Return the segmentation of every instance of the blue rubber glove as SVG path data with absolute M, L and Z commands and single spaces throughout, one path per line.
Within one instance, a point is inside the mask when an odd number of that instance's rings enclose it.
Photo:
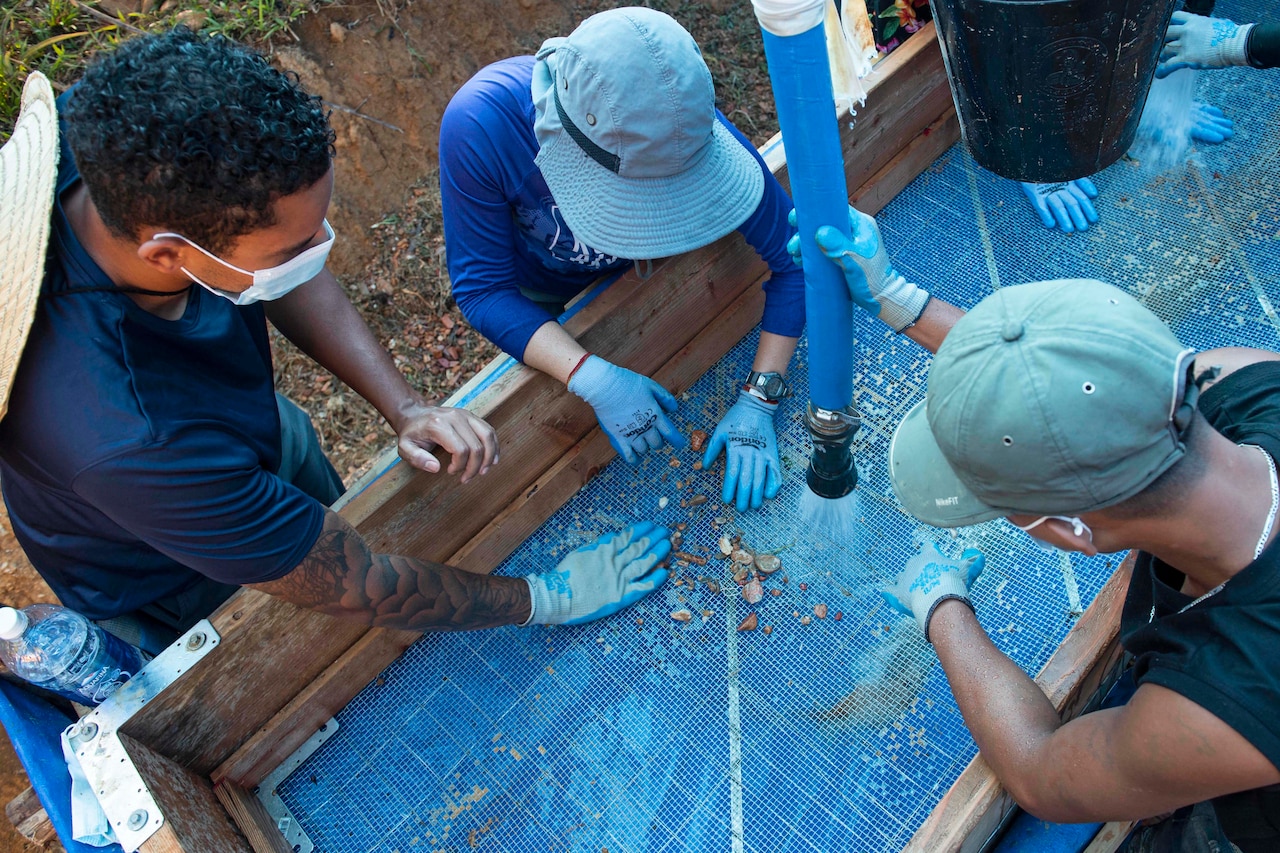
M 1218 144 L 1234 137 L 1234 124 L 1231 119 L 1227 118 L 1220 108 L 1200 102 L 1193 102 L 1192 108 L 1190 136 L 1193 141 L 1209 144 Z
M 745 391 L 740 391 L 738 400 L 723 417 L 713 434 L 704 453 L 703 467 L 708 469 L 723 450 L 726 454 L 726 466 L 721 499 L 725 503 L 733 502 L 739 512 L 761 508 L 764 499 L 775 499 L 782 482 L 781 465 L 778 452 L 773 417 L 778 404 L 766 402 Z
M 526 575 L 531 597 L 531 615 L 524 624 L 581 624 L 614 614 L 652 592 L 668 580 L 669 570 L 658 565 L 671 553 L 670 531 L 652 522 L 643 522 L 613 534 L 606 534 L 594 542 L 569 553 L 553 571 Z
M 977 549 L 966 549 L 959 560 L 953 560 L 942 553 L 936 544 L 932 544 L 906 563 L 893 586 L 881 594 L 890 607 L 902 614 L 915 618 L 926 638 L 929 642 L 929 622 L 940 601 L 957 598 L 973 608 L 969 595 L 969 590 L 984 568 L 985 558 Z
M 1099 217 L 1090 199 L 1098 197 L 1098 190 L 1087 177 L 1071 181 L 1041 184 L 1037 183 L 1021 182 L 1021 187 L 1037 213 L 1043 225 L 1047 228 L 1058 227 L 1064 234 L 1087 230 L 1090 224 L 1098 222 Z
M 1175 71 L 1185 68 L 1202 69 L 1215 69 L 1248 64 L 1247 53 L 1248 35 L 1254 24 L 1237 25 L 1230 20 L 1196 15 L 1183 11 L 1175 11 L 1172 16 L 1166 35 L 1155 76 L 1162 79 Z
M 841 266 L 853 302 L 872 316 L 877 316 L 897 332 L 913 324 L 923 312 L 930 297 L 927 291 L 909 282 L 893 268 L 874 218 L 849 206 L 849 219 L 851 238 L 847 239 L 836 229 L 830 226 L 818 227 L 814 240 L 824 255 Z M 797 266 L 802 264 L 799 236 L 794 235 L 788 242 L 788 250 Z M 795 213 L 793 209 L 787 219 L 792 226 L 796 226 Z
M 662 447 L 664 440 L 678 450 L 684 448 L 686 440 L 666 416 L 677 409 L 678 404 L 673 395 L 652 379 L 612 364 L 592 354 L 576 370 L 569 379 L 568 389 L 591 405 L 612 446 L 630 464 L 637 464 L 640 454 Z

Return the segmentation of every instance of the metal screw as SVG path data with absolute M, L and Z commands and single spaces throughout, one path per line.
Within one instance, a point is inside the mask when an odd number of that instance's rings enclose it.
M 203 632 L 193 632 L 188 638 L 185 646 L 187 651 L 195 651 L 201 648 L 207 642 L 207 635 Z
M 89 741 L 98 735 L 99 729 L 98 724 L 91 722 L 85 722 L 80 726 L 79 736 Z
M 144 809 L 137 809 L 130 814 L 127 820 L 127 827 L 133 831 L 140 831 L 146 824 L 149 817 L 148 812 Z

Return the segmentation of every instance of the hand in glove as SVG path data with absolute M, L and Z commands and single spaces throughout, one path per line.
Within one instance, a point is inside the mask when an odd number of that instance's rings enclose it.
M 1021 182 L 1021 187 L 1046 228 L 1058 227 L 1064 234 L 1088 230 L 1089 225 L 1097 222 L 1099 218 L 1091 200 L 1099 195 L 1097 189 L 1087 177 L 1067 182 L 1041 183 Z
M 845 238 L 838 229 L 828 226 L 818 227 L 815 237 L 816 243 L 825 256 L 841 266 L 854 303 L 873 316 L 878 316 L 898 333 L 914 323 L 922 314 L 929 299 L 929 292 L 909 282 L 893 268 L 874 218 L 849 206 L 850 238 Z M 794 235 L 788 243 L 788 250 L 794 262 L 801 265 L 800 235 Z M 794 209 L 787 220 L 793 227 L 796 223 Z
M 929 641 L 929 621 L 939 603 L 948 599 L 959 599 L 973 609 L 968 594 L 970 588 L 984 567 L 985 559 L 981 552 L 975 549 L 966 549 L 959 560 L 953 560 L 942 553 L 934 543 L 907 562 L 893 586 L 881 594 L 890 607 L 902 614 L 915 617 L 925 637 Z
M 778 453 L 773 416 L 778 404 L 767 402 L 745 391 L 741 391 L 737 402 L 725 415 L 714 432 L 704 453 L 703 466 L 708 469 L 723 450 L 726 454 L 726 466 L 721 499 L 726 503 L 734 502 L 738 512 L 760 508 L 764 500 L 776 497 L 782 482 L 781 465 Z
M 1190 135 L 1191 139 L 1198 142 L 1210 144 L 1218 144 L 1234 137 L 1234 124 L 1232 120 L 1226 117 L 1222 110 L 1217 107 L 1196 101 L 1192 103 L 1192 107 Z
M 1248 35 L 1254 24 L 1237 25 L 1228 19 L 1206 17 L 1176 10 L 1167 31 L 1155 77 L 1163 79 L 1175 71 L 1185 68 L 1202 69 L 1216 69 L 1231 66 L 1248 65 L 1247 52 Z
M 553 571 L 525 576 L 531 595 L 531 615 L 525 624 L 580 624 L 611 615 L 639 600 L 662 585 L 670 575 L 668 569 L 657 567 L 671 552 L 668 529 L 649 522 L 643 522 L 613 534 L 607 534 L 567 555 Z
M 641 454 L 661 447 L 665 441 L 677 449 L 683 448 L 687 442 L 666 415 L 677 410 L 678 402 L 668 391 L 652 379 L 612 364 L 597 356 L 591 354 L 570 375 L 567 388 L 591 405 L 612 446 L 630 464 L 636 464 Z

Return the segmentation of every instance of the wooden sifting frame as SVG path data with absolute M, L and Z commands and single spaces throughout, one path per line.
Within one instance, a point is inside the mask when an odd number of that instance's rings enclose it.
M 252 590 L 241 590 L 210 618 L 222 643 L 121 728 L 140 772 L 162 802 L 167 826 L 140 848 L 146 852 L 275 851 L 288 848 L 249 792 L 417 638 L 417 633 L 361 626 L 300 609 Z M 376 550 L 458 565 L 477 574 L 491 571 L 614 456 L 589 407 L 549 378 L 522 366 L 499 372 L 496 362 L 450 399 L 478 390 L 465 406 L 495 426 L 502 442 L 502 461 L 479 483 L 463 487 L 446 475 L 423 475 L 388 454 L 379 471 L 350 490 L 338 507 Z M 566 328 L 592 352 L 650 376 L 678 394 L 690 386 L 757 324 L 762 310 L 766 266 L 736 233 L 694 253 L 661 261 L 646 282 L 626 274 L 566 322 Z M 869 82 L 869 98 L 852 128 L 846 118 L 840 122 L 850 197 L 864 211 L 876 213 L 959 138 L 959 129 L 933 24 L 928 24 L 878 65 Z M 1102 591 L 1038 678 L 1065 717 L 1073 716 L 1116 657 L 1116 628 L 1128 574 L 1120 572 Z M 1012 804 L 979 757 L 975 759 L 909 845 L 911 851 L 975 851 Z M 784 154 L 776 136 L 762 151 L 770 168 L 787 185 Z

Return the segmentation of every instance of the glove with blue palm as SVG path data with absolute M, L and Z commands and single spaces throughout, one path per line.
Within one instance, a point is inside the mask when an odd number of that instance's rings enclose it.
M 1097 189 L 1087 177 L 1066 182 L 1042 183 L 1021 182 L 1021 187 L 1046 228 L 1058 227 L 1064 234 L 1087 230 L 1090 224 L 1097 222 L 1099 218 L 1091 200 L 1099 195 Z
M 1212 144 L 1218 144 L 1234 137 L 1234 124 L 1232 120 L 1226 117 L 1222 110 L 1217 107 L 1199 102 L 1193 102 L 1192 106 L 1190 136 L 1192 140 L 1203 143 Z
M 915 323 L 923 312 L 930 298 L 929 292 L 909 282 L 893 268 L 874 218 L 849 206 L 850 238 L 845 238 L 835 227 L 823 226 L 816 229 L 815 240 L 823 254 L 842 268 L 853 302 L 873 316 L 878 316 L 898 333 Z M 797 266 L 802 264 L 799 234 L 788 241 L 788 250 Z M 792 226 L 796 226 L 796 215 L 793 209 L 787 219 Z
M 893 586 L 881 594 L 890 607 L 902 614 L 916 619 L 927 641 L 931 641 L 929 637 L 929 622 L 939 603 L 949 599 L 959 599 L 973 610 L 973 605 L 968 595 L 970 588 L 983 570 L 985 559 L 982 553 L 975 549 L 966 549 L 959 560 L 948 558 L 934 543 L 907 562 Z
M 723 450 L 726 455 L 726 467 L 722 491 L 722 502 L 733 502 L 739 512 L 761 508 L 764 499 L 775 499 L 782 482 L 781 467 L 773 418 L 778 404 L 765 401 L 745 391 L 740 391 L 737 403 L 728 411 L 715 430 L 704 453 L 703 466 L 708 469 Z
M 664 441 L 681 450 L 687 442 L 666 415 L 677 410 L 678 404 L 674 396 L 654 380 L 613 364 L 595 355 L 589 355 L 569 377 L 568 389 L 591 405 L 612 446 L 630 464 L 636 464 L 641 454 L 661 447 Z
M 525 576 L 531 595 L 531 614 L 523 625 L 538 624 L 578 625 L 614 614 L 654 591 L 668 579 L 669 570 L 658 565 L 672 552 L 668 529 L 649 522 L 643 522 L 614 534 L 607 534 L 567 555 L 553 571 Z
M 1155 76 L 1162 79 L 1175 71 L 1185 68 L 1202 69 L 1215 69 L 1248 64 L 1247 49 L 1249 34 L 1255 24 L 1238 25 L 1227 19 L 1206 17 L 1182 11 L 1173 12 Z

